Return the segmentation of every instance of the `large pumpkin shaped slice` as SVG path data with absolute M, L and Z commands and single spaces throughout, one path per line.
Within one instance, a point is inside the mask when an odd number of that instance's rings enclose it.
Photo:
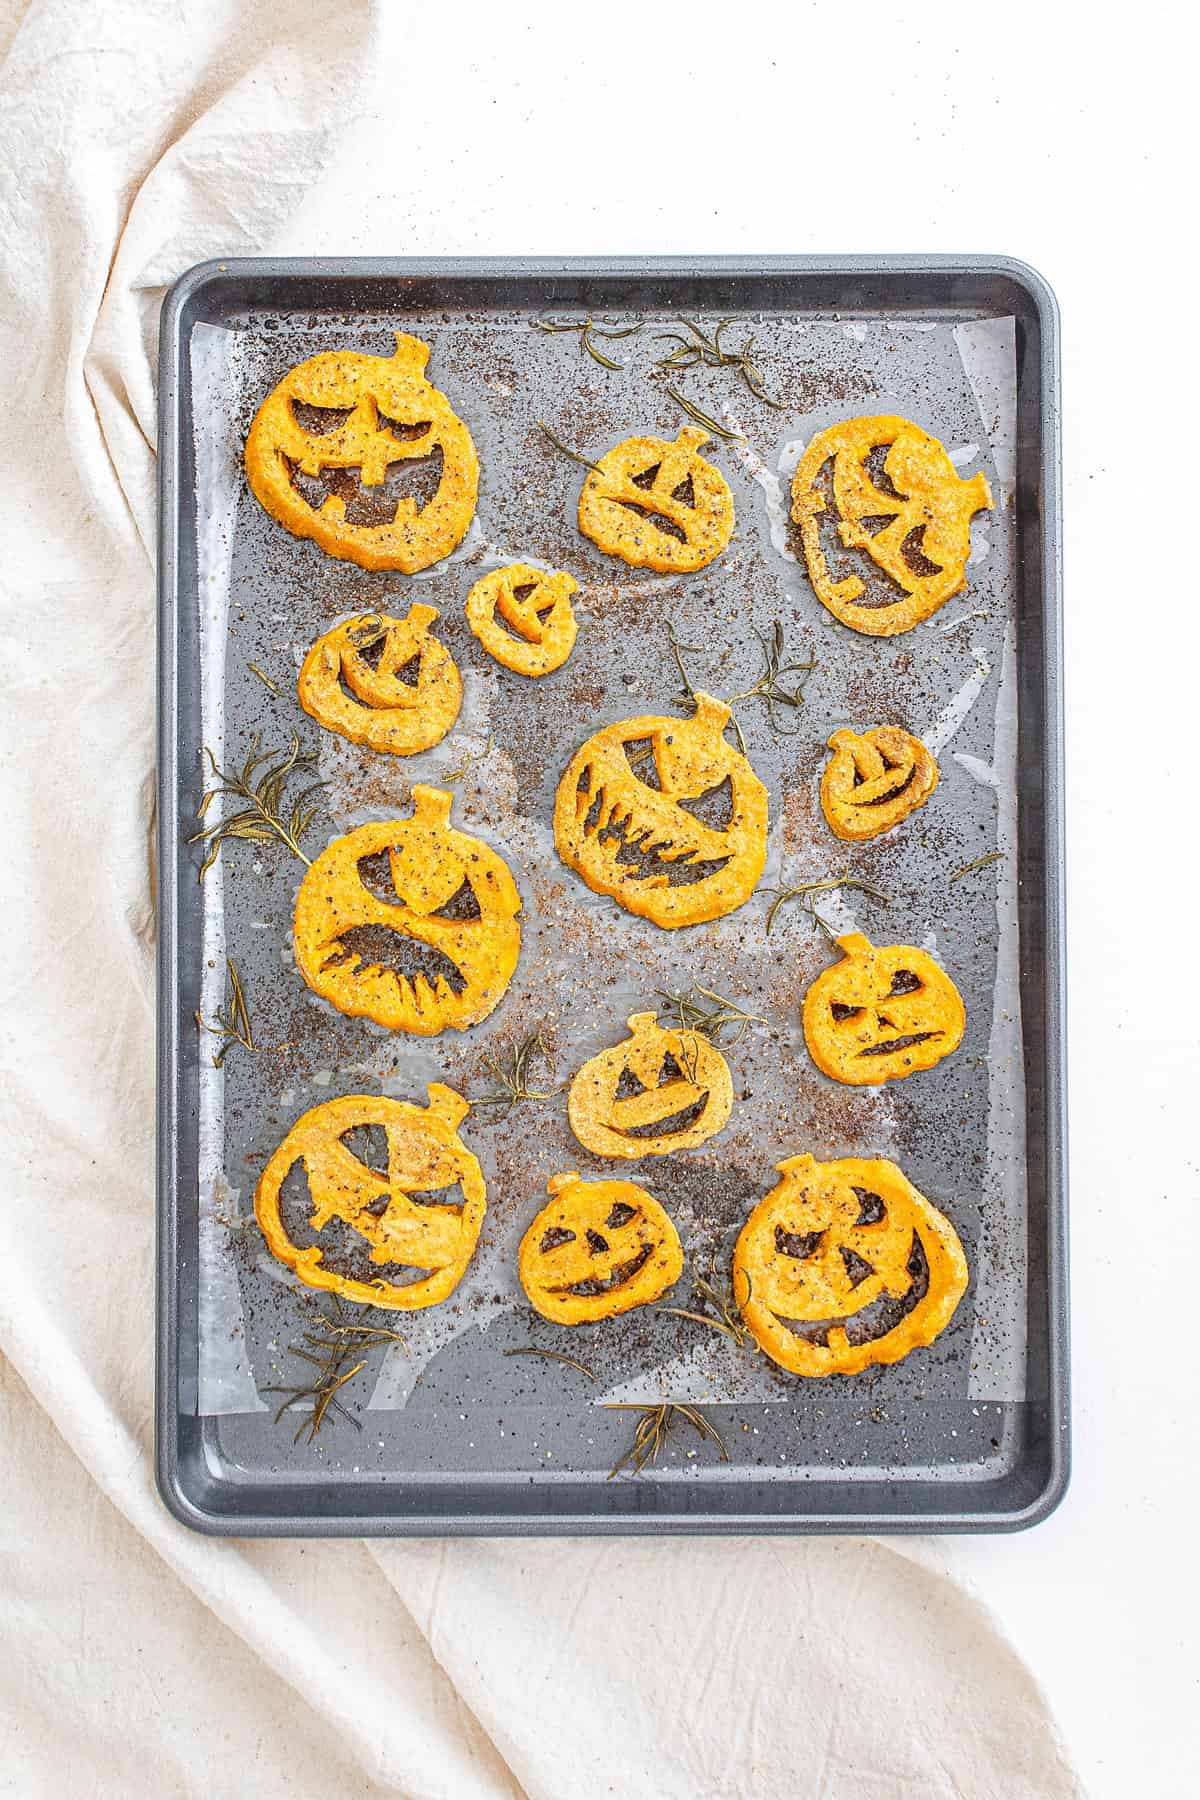
M 452 796 L 448 792 L 415 785 L 412 818 L 368 823 L 331 842 L 306 872 L 296 898 L 293 953 L 306 984 L 346 1015 L 367 1017 L 389 1029 L 433 1036 L 449 1027 L 462 1030 L 486 1017 L 501 1000 L 515 969 L 520 948 L 519 895 L 507 864 L 485 842 L 449 825 Z
M 930 1345 L 949 1322 L 967 1286 L 968 1272 L 962 1246 L 949 1220 L 918 1192 L 891 1160 L 850 1158 L 824 1163 L 802 1154 L 777 1164 L 782 1180 L 750 1213 L 734 1249 L 732 1288 L 749 1329 L 760 1346 L 783 1369 L 809 1377 L 857 1373 L 871 1365 L 897 1362 L 916 1347 Z
M 316 1106 L 298 1119 L 265 1166 L 255 1192 L 255 1213 L 271 1252 L 308 1286 L 333 1292 L 350 1301 L 400 1310 L 418 1310 L 446 1299 L 460 1280 L 475 1248 L 486 1207 L 486 1186 L 479 1163 L 459 1138 L 457 1128 L 469 1111 L 469 1103 L 447 1086 L 431 1083 L 427 1108 L 380 1096 L 352 1095 Z M 297 1163 L 303 1164 L 308 1200 L 290 1217 L 283 1186 Z M 381 1140 L 376 1155 L 371 1154 L 370 1134 Z
M 697 691 L 693 718 L 642 716 L 609 725 L 590 738 L 573 757 L 559 784 L 554 811 L 555 842 L 561 857 L 594 891 L 612 896 L 623 908 L 668 929 L 715 919 L 743 904 L 759 881 L 765 862 L 768 818 L 767 791 L 744 756 L 723 737 L 731 709 L 723 702 Z
M 465 535 L 475 511 L 480 467 L 471 434 L 445 398 L 423 375 L 430 348 L 418 338 L 400 333 L 393 357 L 375 357 L 344 349 L 315 356 L 290 369 L 259 407 L 246 441 L 245 466 L 252 491 L 267 512 L 294 535 L 312 540 L 330 555 L 372 570 L 420 571 L 450 553 Z M 403 491 L 415 485 L 429 492 Z
M 799 525 L 810 581 L 824 605 L 843 623 L 864 634 L 887 636 L 910 630 L 964 587 L 972 515 L 994 505 L 988 481 L 982 473 L 962 481 L 940 442 L 903 417 L 884 415 L 846 420 L 818 433 L 802 455 L 792 482 L 792 517 Z M 881 572 L 880 592 L 870 592 L 858 573 L 833 574 L 821 542 L 820 519 L 831 514 L 844 549 L 865 553 Z

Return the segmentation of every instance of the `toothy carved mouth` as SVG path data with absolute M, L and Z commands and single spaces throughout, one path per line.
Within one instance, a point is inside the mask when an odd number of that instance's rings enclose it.
M 453 961 L 441 951 L 387 925 L 373 922 L 350 927 L 340 933 L 330 947 L 330 953 L 321 964 L 322 972 L 356 963 L 353 974 L 360 975 L 376 969 L 393 973 L 403 993 L 407 993 L 418 1010 L 430 998 L 444 999 L 462 994 L 468 983 Z
M 887 1336 L 927 1295 L 929 1284 L 929 1265 L 921 1238 L 914 1231 L 906 1268 L 911 1284 L 902 1296 L 893 1296 L 885 1292 L 852 1316 L 822 1320 L 795 1320 L 778 1314 L 779 1321 L 796 1336 L 811 1344 L 828 1348 L 828 1333 L 835 1329 L 844 1331 L 850 1346 L 858 1346 Z M 874 1272 L 862 1258 L 844 1250 L 848 1274 L 857 1275 L 856 1286 Z
M 322 468 L 317 477 L 306 475 L 294 464 L 288 463 L 292 485 L 303 500 L 315 511 L 320 511 L 329 497 L 334 494 L 344 502 L 346 523 L 355 526 L 382 526 L 394 523 L 401 500 L 408 498 L 415 501 L 418 514 L 427 507 L 441 484 L 444 460 L 441 445 L 436 445 L 427 456 L 409 458 L 390 464 L 382 482 L 374 486 L 363 485 L 360 467 Z
M 685 847 L 675 845 L 656 823 L 641 820 L 634 809 L 619 798 L 610 802 L 604 784 L 591 791 L 592 772 L 587 770 L 578 787 L 581 798 L 592 797 L 582 826 L 585 838 L 600 846 L 621 867 L 622 880 L 647 881 L 656 887 L 697 884 L 719 873 L 732 860 L 728 857 L 701 859 Z

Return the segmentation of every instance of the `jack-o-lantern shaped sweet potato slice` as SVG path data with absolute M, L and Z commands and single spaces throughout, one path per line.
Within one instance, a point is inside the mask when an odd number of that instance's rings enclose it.
M 255 1212 L 270 1251 L 309 1287 L 330 1291 L 349 1301 L 401 1310 L 418 1310 L 446 1299 L 460 1280 L 475 1249 L 486 1207 L 486 1187 L 480 1165 L 457 1134 L 470 1105 L 452 1089 L 431 1083 L 427 1108 L 380 1096 L 352 1095 L 317 1105 L 299 1118 L 266 1164 L 255 1192 Z M 287 1193 L 299 1164 L 308 1190 L 297 1202 Z M 380 1144 L 373 1156 L 372 1137 Z
M 585 1181 L 575 1172 L 553 1175 L 548 1184 L 551 1201 L 539 1212 L 523 1237 L 518 1258 L 519 1277 L 530 1303 L 544 1317 L 558 1324 L 571 1325 L 597 1321 L 656 1300 L 679 1278 L 683 1267 L 682 1247 L 675 1226 L 661 1204 L 640 1186 L 628 1181 Z
M 872 1365 L 896 1362 L 917 1347 L 930 1345 L 950 1320 L 966 1288 L 968 1273 L 962 1246 L 950 1221 L 916 1190 L 894 1163 L 884 1159 L 846 1159 L 824 1163 L 802 1154 L 777 1164 L 781 1180 L 750 1214 L 735 1245 L 731 1286 L 744 1318 L 756 1341 L 781 1368 L 806 1377 L 855 1374 Z
M 550 574 L 526 564 L 513 564 L 490 572 L 473 585 L 466 601 L 466 617 L 471 630 L 494 659 L 512 671 L 535 679 L 550 673 L 564 665 L 576 641 L 578 629 L 570 599 L 579 585 L 565 572 Z
M 555 842 L 561 857 L 594 891 L 612 896 L 623 908 L 668 929 L 716 919 L 743 904 L 753 891 L 765 864 L 768 817 L 767 792 L 748 761 L 723 735 L 731 715 L 727 704 L 697 691 L 693 718 L 642 716 L 608 725 L 589 739 L 573 757 L 559 783 L 554 808 Z
M 875 1085 L 931 1068 L 959 1047 L 965 1027 L 965 1008 L 954 982 L 928 953 L 913 946 L 873 946 L 863 934 L 854 931 L 837 938 L 842 959 L 821 973 L 808 989 L 803 1006 L 803 1030 L 813 1062 L 827 1075 L 849 1085 Z
M 585 1062 L 572 1080 L 568 1096 L 568 1116 L 573 1133 L 584 1148 L 599 1156 L 632 1159 L 696 1147 L 714 1136 L 727 1122 L 732 1106 L 732 1081 L 728 1065 L 719 1049 L 698 1031 L 661 1028 L 654 1012 L 644 1012 L 628 1018 L 629 1038 Z
M 607 554 L 618 556 L 632 566 L 666 572 L 699 570 L 713 561 L 729 544 L 735 520 L 733 496 L 721 472 L 698 453 L 709 434 L 687 425 L 673 442 L 650 436 L 631 436 L 608 451 L 583 482 L 578 511 L 579 530 Z
M 414 573 L 445 557 L 463 538 L 475 512 L 480 467 L 471 434 L 443 394 L 424 377 L 430 348 L 419 339 L 400 333 L 394 355 L 380 358 L 344 349 L 316 355 L 288 371 L 259 407 L 247 439 L 244 462 L 251 488 L 265 510 L 295 536 L 311 539 L 330 555 L 372 570 Z
M 849 730 L 838 730 L 827 740 L 833 754 L 822 776 L 820 790 L 822 809 L 832 831 L 844 841 L 863 842 L 887 832 L 928 800 L 938 784 L 939 773 L 936 760 L 919 739 L 897 726 L 880 726 L 859 735 Z
M 994 505 L 989 485 L 983 473 L 961 480 L 940 442 L 903 417 L 885 415 L 844 420 L 817 434 L 800 459 L 792 483 L 792 516 L 800 530 L 809 576 L 820 600 L 841 622 L 866 635 L 890 636 L 908 630 L 929 616 L 964 586 L 972 515 Z M 832 518 L 844 551 L 864 554 L 876 568 L 880 592 L 868 592 L 868 584 L 855 572 L 834 573 L 821 541 L 821 519 Z
M 437 744 L 455 722 L 461 702 L 462 684 L 452 656 L 428 629 L 440 614 L 433 606 L 413 604 L 403 619 L 380 613 L 357 615 L 319 637 L 307 654 L 297 680 L 302 708 L 323 726 L 373 750 L 399 755 L 415 754 Z
M 484 1019 L 500 1001 L 515 970 L 520 946 L 519 895 L 507 864 L 485 842 L 450 825 L 451 794 L 419 785 L 414 788 L 412 818 L 368 823 L 331 842 L 306 872 L 297 895 L 294 924 L 295 963 L 309 986 L 346 1015 L 367 1017 L 389 1029 L 433 1036 L 450 1027 L 461 1030 Z

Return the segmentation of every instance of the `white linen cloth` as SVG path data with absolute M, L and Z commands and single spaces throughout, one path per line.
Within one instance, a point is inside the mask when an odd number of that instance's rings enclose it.
M 5 1563 L 0 1611 L 0 1789 L 20 1796 L 359 1795 L 584 1797 L 827 1796 L 832 1800 L 1053 1799 L 1079 1792 L 1036 1684 L 975 1599 L 942 1571 L 935 1546 L 820 1540 L 359 1543 L 220 1542 L 189 1535 L 160 1506 L 152 1477 L 153 1239 L 153 915 L 150 870 L 154 695 L 154 346 L 162 290 L 197 259 L 266 249 L 366 98 L 376 17 L 366 0 L 212 1 L 35 0 L 0 15 L 0 334 L 3 777 L 3 1035 L 0 1060 L 4 1241 L 0 1278 L 0 1541 Z

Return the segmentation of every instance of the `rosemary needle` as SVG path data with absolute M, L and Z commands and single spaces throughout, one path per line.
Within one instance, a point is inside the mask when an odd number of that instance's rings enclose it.
M 233 1044 L 238 1043 L 251 1052 L 255 1051 L 249 1014 L 241 981 L 232 959 L 226 958 L 231 994 L 229 1005 L 225 1011 L 218 1009 L 215 1024 L 209 1025 L 198 1010 L 194 1016 L 197 1027 L 221 1040 L 220 1048 L 212 1056 L 213 1067 L 220 1068 Z
M 1003 858 L 1003 851 L 994 850 L 955 870 L 949 878 L 949 884 L 953 884 L 968 875 L 978 871 Z
M 620 371 L 624 366 L 609 357 L 597 348 L 594 339 L 616 340 L 634 335 L 642 330 L 641 322 L 625 328 L 604 328 L 596 326 L 591 316 L 583 320 L 557 322 L 541 320 L 532 321 L 533 327 L 549 334 L 578 333 L 581 349 L 600 365 L 610 370 Z
M 696 423 L 716 437 L 727 442 L 744 441 L 744 434 L 725 427 L 668 384 L 665 389 L 671 399 Z
M 840 874 L 782 889 L 764 889 L 775 894 L 766 916 L 765 931 L 769 935 L 781 907 L 791 899 L 801 900 L 801 910 L 831 938 L 837 936 L 817 910 L 816 903 L 818 896 L 845 888 L 859 893 L 882 904 L 890 904 L 890 897 L 872 884 L 858 879 L 846 872 Z
M 256 676 L 274 695 L 279 696 L 281 691 L 274 681 L 254 662 L 248 662 L 247 669 Z
M 561 441 L 544 421 L 537 420 L 539 427 L 557 450 L 572 460 L 594 471 L 599 471 L 599 465 L 571 449 Z
M 564 1353 L 533 1346 L 524 1346 L 507 1349 L 503 1353 L 506 1357 L 533 1356 L 559 1362 L 582 1374 L 593 1382 L 596 1378 L 595 1372 L 579 1360 Z
M 656 989 L 659 998 L 665 1000 L 676 1009 L 677 1029 L 681 1032 L 693 1032 L 715 1043 L 720 1041 L 720 1034 L 727 1027 L 735 1028 L 730 1044 L 738 1043 L 751 1023 L 766 1023 L 761 1016 L 752 1014 L 713 990 L 695 984 L 685 994 Z

